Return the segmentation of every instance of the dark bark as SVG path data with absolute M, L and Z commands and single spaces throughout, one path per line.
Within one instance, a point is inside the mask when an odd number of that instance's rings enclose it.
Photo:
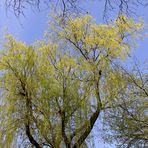
M 24 87 L 24 90 L 26 93 L 25 92 L 26 96 L 26 102 L 27 116 L 26 114 L 27 123 L 25 125 L 26 130 L 26 134 L 31 144 L 37 148 L 41 148 L 41 147 L 37 141 L 35 140 L 30 131 L 30 121 L 32 117 L 34 119 L 32 111 L 32 104 L 31 99 L 28 95 L 28 94 L 25 89 Z
M 85 140 L 90 133 L 99 115 L 101 110 L 99 106 L 97 110 L 95 111 L 97 112 L 94 112 L 89 121 L 89 124 L 86 128 L 83 134 L 79 137 L 78 141 L 74 144 L 73 148 L 79 148 L 81 145 Z
M 41 146 L 39 144 L 34 138 L 31 133 L 30 128 L 30 121 L 32 117 L 34 119 L 32 111 L 32 105 L 31 98 L 30 98 L 28 93 L 25 87 L 25 86 L 24 82 L 20 79 L 22 90 L 24 92 L 20 92 L 20 95 L 24 97 L 25 97 L 26 101 L 26 107 L 27 111 L 26 116 L 27 123 L 26 121 L 25 126 L 26 134 L 31 144 L 37 148 L 41 148 Z
M 30 131 L 30 127 L 29 124 L 26 124 L 25 126 L 26 130 L 26 134 L 31 144 L 37 148 L 41 148 L 41 147 L 33 137 Z
M 92 130 L 96 121 L 100 114 L 102 108 L 101 97 L 100 99 L 99 85 L 99 81 L 101 77 L 102 72 L 100 69 L 99 74 L 99 79 L 97 80 L 95 76 L 96 82 L 96 95 L 98 100 L 97 107 L 96 111 L 94 112 L 88 121 L 88 126 L 86 123 L 86 128 L 84 128 L 85 130 L 80 136 L 76 143 L 73 145 L 73 148 L 79 148 L 86 139 Z

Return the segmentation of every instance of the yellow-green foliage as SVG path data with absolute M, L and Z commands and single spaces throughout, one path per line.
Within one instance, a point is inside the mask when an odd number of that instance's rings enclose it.
M 135 23 L 130 17 L 130 19 L 125 16 L 120 16 L 115 22 L 108 25 L 102 24 L 96 25 L 98 24 L 93 23 L 91 16 L 84 16 L 79 18 L 70 18 L 65 27 L 58 30 L 59 42 L 54 42 L 54 39 L 50 38 L 47 42 L 42 41 L 30 46 L 17 40 L 10 35 L 6 35 L 6 41 L 0 55 L 0 67 L 1 73 L 0 84 L 2 95 L 0 101 L 0 146 L 2 145 L 7 148 L 12 146 L 12 143 L 17 143 L 17 139 L 18 137 L 22 139 L 26 138 L 25 131 L 25 124 L 29 122 L 32 135 L 36 137 L 40 144 L 49 141 L 56 147 L 59 147 L 62 141 L 61 127 L 62 129 L 60 112 L 64 111 L 66 117 L 65 126 L 66 134 L 69 135 L 73 132 L 73 130 L 88 122 L 93 110 L 98 108 L 98 103 L 103 104 L 99 101 L 111 101 L 118 96 L 118 90 L 116 93 L 116 87 L 126 87 L 119 74 L 111 71 L 110 65 L 113 60 L 126 58 L 127 54 L 130 49 L 130 44 L 123 38 L 127 35 L 131 35 L 142 28 L 141 23 Z M 102 100 L 98 100 L 98 91 L 105 93 L 107 98 L 102 98 Z M 29 99 L 31 108 L 30 110 L 26 104 L 26 103 Z M 110 71 L 109 75 L 106 78 L 103 73 L 106 73 Z M 81 131 L 75 134 L 79 137 Z M 109 87 L 114 87 L 113 92 Z M 61 42 L 64 45 L 61 50 Z M 105 85 L 104 89 L 101 85 Z M 25 140 L 24 143 L 28 141 Z
M 90 53 L 95 50 L 101 52 L 101 54 L 110 56 L 111 58 L 115 58 L 119 57 L 124 58 L 126 57 L 128 53 L 130 48 L 130 44 L 124 40 L 124 36 L 125 37 L 129 35 L 131 36 L 136 34 L 134 33 L 140 30 L 141 30 L 143 26 L 142 23 L 135 23 L 133 19 L 125 16 L 122 16 L 118 17 L 116 21 L 107 25 L 105 24 L 97 24 L 93 23 L 92 18 L 92 17 L 88 15 L 80 18 L 77 17 L 77 18 L 73 20 L 72 18 L 68 21 L 67 25 L 59 34 L 62 38 L 66 38 L 71 41 L 77 45 L 81 45 L 81 49 L 89 53 Z

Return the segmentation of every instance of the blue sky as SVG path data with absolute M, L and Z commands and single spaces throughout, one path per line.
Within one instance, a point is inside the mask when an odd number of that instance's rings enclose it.
M 8 32 L 8 33 L 12 34 L 18 39 L 22 41 L 28 43 L 26 44 L 31 44 L 38 40 L 42 38 L 45 31 L 47 30 L 49 17 L 49 10 L 47 9 L 43 11 L 33 11 L 29 9 L 27 9 L 25 13 L 26 17 L 22 17 L 19 19 L 15 17 L 13 13 L 9 11 L 8 14 L 6 11 L 4 5 L 4 0 L 0 0 L 0 40 L 2 36 L 5 29 L 7 28 Z M 87 2 L 80 4 L 85 8 L 86 8 L 91 15 L 93 15 L 97 22 L 103 23 L 102 15 L 103 13 L 103 1 L 98 3 L 99 0 L 94 0 L 90 3 L 87 3 Z M 142 41 L 138 41 L 139 46 L 137 48 L 132 50 L 132 53 L 136 55 L 137 58 L 143 61 L 145 61 L 146 60 L 148 56 L 148 52 L 147 48 L 148 44 L 148 37 Z M 140 17 L 141 15 L 146 25 L 147 23 L 148 25 L 148 7 L 144 7 L 146 8 L 139 8 L 137 11 Z M 96 140 L 95 143 L 96 143 L 96 147 L 100 148 L 104 148 L 105 145 L 103 143 L 99 143 L 98 145 L 98 140 Z M 114 146 L 110 146 L 106 145 L 107 148 L 112 147 Z M 148 29 L 144 29 L 147 30 L 148 33 Z M 1 44 L 1 40 L 0 42 Z
M 8 32 L 12 34 L 18 39 L 30 44 L 36 41 L 37 40 L 41 39 L 48 26 L 49 14 L 49 9 L 43 10 L 45 11 L 39 11 L 41 12 L 34 10 L 33 12 L 31 9 L 27 9 L 25 12 L 26 17 L 21 17 L 20 19 L 16 18 L 12 12 L 8 11 L 8 14 L 6 11 L 4 4 L 4 0 L 1 0 L 0 3 L 0 15 L 1 13 L 0 22 L 0 32 L 1 36 L 2 34 L 7 27 Z M 103 23 L 102 15 L 103 13 L 103 1 L 100 2 L 100 0 L 94 0 L 90 2 L 81 3 L 81 4 L 90 14 L 94 16 L 98 23 L 99 22 Z M 147 48 L 148 42 L 148 37 L 143 40 L 145 41 L 138 41 L 139 46 L 135 49 L 133 50 L 137 57 L 143 60 L 146 60 L 147 58 L 148 52 Z M 148 12 L 147 14 L 148 7 L 140 7 L 137 11 L 137 15 L 138 13 L 140 17 L 141 16 L 145 23 L 146 24 L 148 24 Z M 148 27 L 146 28 L 147 32 L 148 32 Z

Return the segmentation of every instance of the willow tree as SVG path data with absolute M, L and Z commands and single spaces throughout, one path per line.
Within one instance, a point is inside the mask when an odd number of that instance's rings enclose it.
M 47 36 L 46 40 L 40 41 L 31 46 L 29 46 L 22 42 L 18 41 L 10 35 L 6 35 L 6 41 L 1 51 L 0 62 L 1 77 L 0 82 L 1 91 L 0 112 L 0 146 L 7 147 L 22 145 L 28 147 L 31 145 L 40 148 L 44 146 L 51 147 L 61 147 L 74 148 L 84 146 L 86 140 L 93 128 L 96 121 L 100 116 L 100 115 L 108 106 L 112 106 L 113 101 L 120 95 L 121 90 L 126 91 L 127 82 L 123 78 L 120 71 L 114 71 L 114 67 L 110 65 L 114 61 L 125 60 L 129 53 L 132 45 L 127 39 L 135 38 L 136 34 L 142 27 L 141 23 L 134 22 L 133 19 L 121 16 L 114 22 L 107 25 L 94 23 L 91 16 L 81 16 L 83 17 L 70 18 L 67 22 L 65 26 L 57 27 L 55 29 L 51 34 Z

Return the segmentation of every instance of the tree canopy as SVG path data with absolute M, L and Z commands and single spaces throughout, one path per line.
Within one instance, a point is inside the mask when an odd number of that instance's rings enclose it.
M 54 30 L 48 34 L 45 39 L 30 46 L 20 41 L 17 41 L 12 35 L 6 35 L 6 40 L 0 55 L 0 68 L 1 72 L 0 85 L 1 89 L 0 114 L 0 145 L 4 145 L 4 147 L 18 146 L 18 145 L 26 147 L 33 146 L 37 148 L 40 148 L 44 146 L 57 148 L 62 147 L 72 148 L 85 147 L 88 145 L 87 140 L 92 130 L 97 119 L 101 118 L 101 114 L 109 108 L 114 109 L 115 102 L 121 99 L 122 93 L 126 95 L 128 92 L 129 96 L 124 99 L 128 100 L 132 100 L 133 97 L 128 88 L 132 84 L 123 76 L 123 72 L 112 62 L 125 60 L 128 56 L 129 52 L 132 47 L 132 43 L 128 39 L 133 40 L 142 28 L 141 22 L 135 22 L 134 20 L 123 15 L 119 16 L 115 21 L 107 25 L 105 24 L 96 24 L 90 15 L 69 18 L 63 27 L 56 19 L 56 26 L 52 23 Z

